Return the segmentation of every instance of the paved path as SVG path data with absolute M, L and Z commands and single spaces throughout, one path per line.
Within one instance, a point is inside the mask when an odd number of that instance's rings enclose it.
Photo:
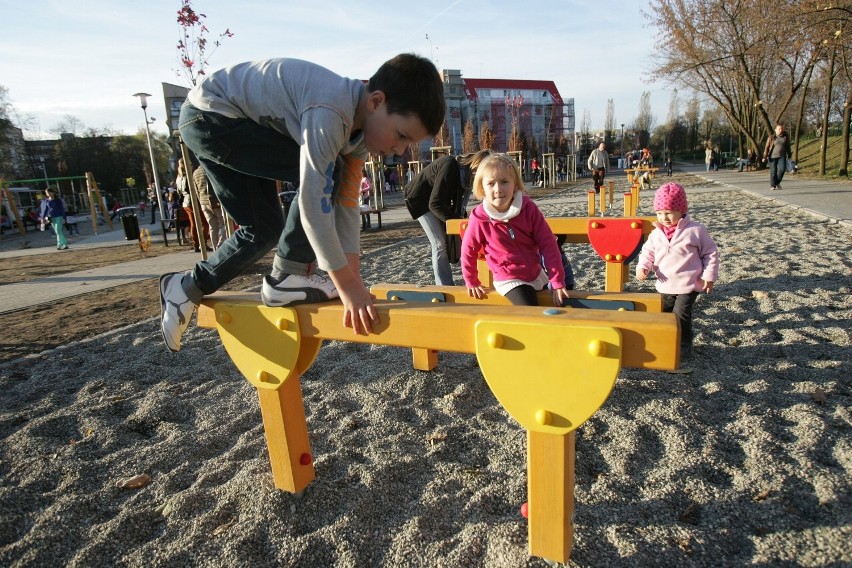
M 768 170 L 753 172 L 738 172 L 734 169 L 715 172 L 705 172 L 703 167 L 697 168 L 688 167 L 684 170 L 736 189 L 769 198 L 823 217 L 835 222 L 841 222 L 852 225 L 852 183 L 839 181 L 837 182 L 806 178 L 788 174 L 784 177 L 781 190 L 771 191 L 769 187 L 769 177 Z
M 0 286 L 0 314 L 99 290 L 157 277 L 163 273 L 190 269 L 199 257 L 197 253 L 187 251 L 84 271 L 64 274 L 20 283 Z M 678 168 L 703 177 L 733 191 L 739 190 L 776 200 L 788 205 L 805 210 L 830 221 L 852 225 L 852 183 L 816 180 L 790 175 L 785 177 L 781 191 L 770 191 L 767 170 L 741 173 L 734 170 L 704 172 L 703 166 L 683 166 Z M 72 249 L 82 249 L 125 244 L 135 246 L 135 241 L 126 241 L 122 229 L 117 229 L 72 240 Z M 42 234 L 37 236 L 30 234 L 33 239 L 46 239 L 42 246 L 33 248 L 11 248 L 7 245 L 4 250 L 0 249 L 0 259 L 28 255 L 56 253 L 49 236 Z M 410 220 L 410 216 L 398 196 L 388 202 L 389 209 L 382 214 L 383 227 Z M 555 195 L 554 200 L 570 202 L 586 202 L 586 195 L 571 196 Z M 151 226 L 152 242 L 162 242 L 158 226 Z M 705 191 L 720 191 L 717 185 L 704 190 L 689 189 L 690 193 Z M 56 255 L 72 254 L 74 250 Z M 176 244 L 171 236 L 170 243 Z

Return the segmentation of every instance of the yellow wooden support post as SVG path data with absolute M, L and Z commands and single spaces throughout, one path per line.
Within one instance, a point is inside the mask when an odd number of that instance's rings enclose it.
M 192 162 L 188 148 L 183 142 L 179 135 L 179 131 L 175 131 L 175 135 L 177 135 L 179 140 L 185 175 L 187 179 L 187 186 L 189 190 L 190 200 L 190 206 L 193 217 L 193 224 L 199 244 L 199 249 L 202 260 L 207 260 L 207 236 L 204 231 L 204 226 L 201 220 L 201 210 L 197 191 L 194 183 Z
M 602 186 L 599 191 L 600 195 L 600 212 L 602 215 L 606 212 L 607 206 L 607 192 L 606 188 Z
M 277 390 L 257 389 L 261 410 L 274 483 L 277 488 L 294 493 L 303 490 L 315 477 L 300 381 L 298 375 L 285 382 Z
M 0 190 L 2 194 L 8 201 L 9 209 L 14 217 L 15 223 L 21 236 L 25 238 L 26 236 L 26 230 L 19 213 L 17 204 L 11 191 L 4 180 L 0 180 Z M 25 243 L 22 243 L 23 246 L 29 246 Z
M 424 371 L 430 371 L 436 368 L 438 363 L 438 353 L 436 350 L 421 348 L 412 348 L 412 356 L 413 368 Z
M 93 230 L 93 234 L 98 234 L 97 225 L 98 227 L 97 208 L 100 207 L 103 216 L 111 231 L 113 229 L 113 225 L 103 198 L 100 193 L 99 188 L 91 172 L 86 172 L 85 174 L 89 199 L 90 205 L 90 212 Z
M 614 203 L 614 192 L 615 182 L 610 180 L 609 185 L 609 203 L 610 207 L 612 207 Z
M 575 432 L 572 431 L 565 435 L 557 435 L 531 431 L 527 431 L 528 507 L 528 533 L 530 554 L 564 563 L 568 562 L 572 547 L 573 535 L 575 448 Z
M 623 262 L 610 262 L 606 262 L 605 287 L 605 292 L 620 292 L 624 290 L 624 286 L 629 278 L 629 265 Z
M 630 216 L 636 216 L 638 213 L 638 208 L 640 193 L 639 184 L 635 182 L 631 189 L 632 193 L 631 204 L 633 210 Z
M 481 258 L 477 260 L 477 270 L 479 279 L 482 286 L 488 288 L 493 287 L 493 275 L 490 270 L 485 259 Z
M 632 204 L 631 204 L 633 192 L 629 191 L 624 193 L 624 207 L 623 216 L 627 217 L 632 216 Z
M 588 192 L 588 216 L 590 217 L 594 216 L 596 207 L 596 193 L 593 189 Z

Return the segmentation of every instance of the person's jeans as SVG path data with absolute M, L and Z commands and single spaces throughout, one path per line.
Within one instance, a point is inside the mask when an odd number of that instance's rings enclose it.
M 599 168 L 595 168 L 597 169 L 593 169 L 592 178 L 593 176 L 594 187 L 596 192 L 600 190 L 603 185 L 605 176 L 605 169 Z
M 772 188 L 780 186 L 786 170 L 786 157 L 782 157 L 778 158 L 769 158 L 770 168 L 770 183 Z
M 693 307 L 698 295 L 698 291 L 685 294 L 662 294 L 662 298 L 663 304 L 662 309 L 663 313 L 674 313 L 678 318 L 681 330 L 681 339 L 680 343 L 682 347 L 691 347 L 693 342 L 693 330 L 692 325 Z
M 428 212 L 417 219 L 423 228 L 430 243 L 432 254 L 432 264 L 434 275 L 436 285 L 443 285 L 450 286 L 454 285 L 451 267 L 446 247 L 446 231 L 445 224 L 432 213 Z
M 198 302 L 203 294 L 213 293 L 268 253 L 277 242 L 276 262 L 290 274 L 307 274 L 310 264 L 317 260 L 301 225 L 297 198 L 293 202 L 286 220 L 276 190 L 275 180 L 299 180 L 299 144 L 287 136 L 247 119 L 236 119 L 200 110 L 187 103 L 181 109 L 179 129 L 183 140 L 204 168 L 210 183 L 223 208 L 240 227 L 207 260 L 197 262 L 192 274 L 196 290 L 184 279 L 185 290 L 191 300 Z M 336 185 L 332 200 L 336 198 Z
M 62 248 L 67 247 L 67 242 L 63 227 L 64 217 L 50 217 L 50 223 L 54 230 L 56 236 L 57 242 L 57 248 Z
M 222 213 L 221 207 L 213 207 L 209 202 L 201 204 L 201 212 L 206 220 L 209 231 L 210 242 L 214 250 L 220 247 L 224 239 L 225 228 L 225 224 Z

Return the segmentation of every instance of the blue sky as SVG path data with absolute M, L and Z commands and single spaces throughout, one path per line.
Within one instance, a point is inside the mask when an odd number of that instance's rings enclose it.
M 665 120 L 672 93 L 666 85 L 643 82 L 651 63 L 655 34 L 641 14 L 648 2 L 549 0 L 530 4 L 498 0 L 435 0 L 431 2 L 400 2 L 349 0 L 292 1 L 288 0 L 194 0 L 193 8 L 206 14 L 210 41 L 227 27 L 233 32 L 210 58 L 210 70 L 249 60 L 287 55 L 316 62 L 342 75 L 366 80 L 383 62 L 399 52 L 414 52 L 431 58 L 439 68 L 460 69 L 464 77 L 553 80 L 563 98 L 574 98 L 578 129 L 587 108 L 593 129 L 603 129 L 607 99 L 614 99 L 616 123 L 631 123 L 637 114 L 641 92 L 649 91 L 657 124 Z M 186 81 L 176 75 L 179 28 L 175 20 L 180 0 L 0 0 L 4 23 L 0 41 L 0 81 L 19 114 L 34 116 L 40 137 L 54 137 L 49 131 L 70 114 L 87 127 L 112 129 L 133 134 L 145 123 L 134 92 L 151 92 L 148 113 L 158 119 L 151 128 L 165 133 L 161 82 L 185 85 Z

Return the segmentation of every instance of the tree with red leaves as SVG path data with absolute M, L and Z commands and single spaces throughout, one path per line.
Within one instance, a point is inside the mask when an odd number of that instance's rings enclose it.
M 204 22 L 206 15 L 193 9 L 191 0 L 181 0 L 181 8 L 177 13 L 177 22 L 180 28 L 180 37 L 177 47 L 180 65 L 176 72 L 178 76 L 186 79 L 193 87 L 205 73 L 209 59 L 220 45 L 222 39 L 235 35 L 228 29 L 221 33 L 213 43 L 213 49 L 207 53 L 208 42 L 207 35 L 209 31 Z

